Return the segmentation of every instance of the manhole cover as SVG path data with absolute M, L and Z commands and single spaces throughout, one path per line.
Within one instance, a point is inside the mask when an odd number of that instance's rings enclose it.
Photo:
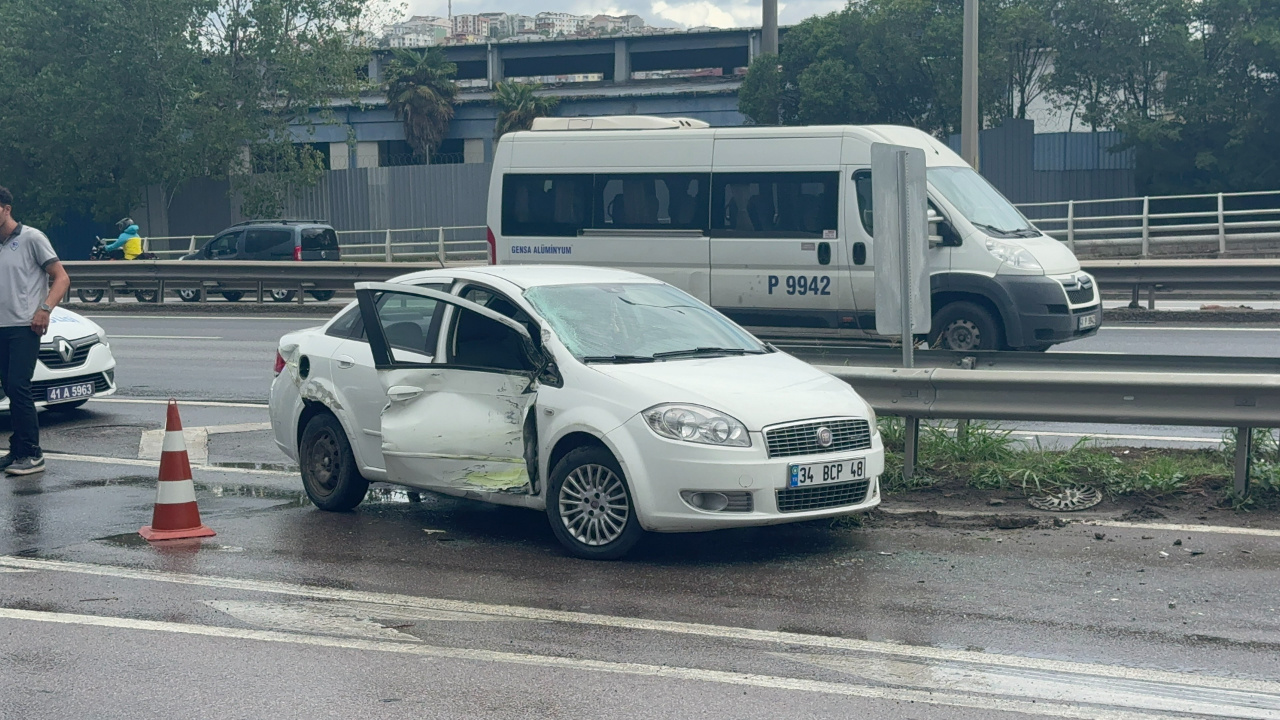
M 1046 511 L 1063 512 L 1077 511 L 1093 507 L 1101 502 L 1102 498 L 1101 492 L 1095 488 L 1088 486 L 1081 487 L 1071 487 L 1063 489 L 1058 492 L 1030 498 L 1029 503 L 1032 507 Z

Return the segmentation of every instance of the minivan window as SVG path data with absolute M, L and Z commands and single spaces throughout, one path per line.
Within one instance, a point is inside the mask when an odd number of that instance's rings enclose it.
M 502 232 L 504 236 L 575 236 L 590 225 L 591 199 L 594 176 L 587 174 L 576 175 L 558 174 L 508 174 L 503 177 Z
M 339 243 L 336 233 L 332 228 L 303 228 L 301 232 L 301 251 L 321 251 L 338 249 Z M 289 251 L 292 252 L 292 246 Z
M 245 253 L 251 255 L 269 254 L 275 256 L 291 256 L 293 252 L 293 230 L 282 229 L 250 228 L 246 231 L 245 240 Z
M 776 173 L 716 173 L 713 178 L 712 215 L 712 232 L 720 237 L 823 238 L 827 231 L 834 233 L 838 227 L 838 172 L 780 172 Z
M 235 256 L 237 250 L 237 244 L 241 233 L 237 231 L 218 236 L 212 240 L 205 246 L 206 256 L 212 258 Z
M 767 350 L 759 341 L 718 313 L 683 291 L 662 283 L 620 283 L 616 284 L 585 284 L 535 287 L 526 291 L 525 296 L 573 356 L 585 361 L 653 361 L 655 354 L 722 350 L 728 353 L 763 353 Z
M 707 230 L 710 175 L 703 173 L 637 174 L 597 175 L 595 185 L 595 206 L 593 227 L 599 229 L 666 229 Z
M 853 178 L 858 212 L 863 228 L 868 236 L 874 236 L 873 209 L 873 193 L 871 171 L 863 170 L 854 173 Z

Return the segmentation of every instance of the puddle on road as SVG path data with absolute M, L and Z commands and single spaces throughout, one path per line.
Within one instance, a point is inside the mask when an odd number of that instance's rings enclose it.
M 245 498 L 283 501 L 284 507 L 303 507 L 311 504 L 305 493 L 300 490 L 293 490 L 254 485 L 196 482 L 195 488 L 198 495 L 205 494 L 218 498 Z M 68 485 L 73 489 L 112 487 L 133 487 L 154 488 L 158 481 L 154 476 L 122 476 L 115 478 L 75 481 Z M 37 490 L 29 494 L 38 494 Z
M 363 503 L 383 503 L 387 504 L 402 503 L 411 503 L 434 504 L 439 503 L 439 498 L 428 492 L 422 492 L 405 488 L 389 487 L 371 487 Z
M 282 472 L 299 472 L 299 466 L 288 463 L 256 462 L 214 462 L 208 464 L 208 467 L 215 468 L 225 468 L 251 470 Z

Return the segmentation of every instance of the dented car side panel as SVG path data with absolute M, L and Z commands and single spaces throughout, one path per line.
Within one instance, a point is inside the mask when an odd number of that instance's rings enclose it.
M 526 454 L 525 426 L 535 405 L 536 391 L 527 377 L 458 368 L 439 367 L 381 370 L 383 387 L 392 390 L 421 389 L 421 393 L 405 399 L 393 399 L 382 413 L 382 453 L 390 481 L 456 494 L 474 493 L 508 493 L 527 494 L 532 490 Z

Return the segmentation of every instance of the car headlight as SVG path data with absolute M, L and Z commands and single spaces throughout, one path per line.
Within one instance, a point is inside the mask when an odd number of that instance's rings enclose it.
M 642 415 L 651 429 L 659 436 L 675 440 L 727 447 L 751 447 L 750 434 L 743 424 L 730 416 L 702 406 L 677 404 L 662 404 L 644 411 Z
M 988 239 L 985 246 L 993 256 L 1012 267 L 1029 270 L 1043 270 L 1041 266 L 1032 253 L 1020 246 L 995 239 Z

